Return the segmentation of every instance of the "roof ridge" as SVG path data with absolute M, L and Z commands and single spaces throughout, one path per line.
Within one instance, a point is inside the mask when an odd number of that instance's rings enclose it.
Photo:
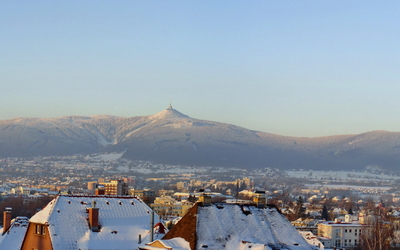
M 54 203 L 52 204 L 50 205 L 52 205 L 49 210 L 49 216 L 51 215 L 56 205 L 56 203 L 58 203 L 60 195 L 58 195 L 53 199 Z
M 78 198 L 82 197 L 87 198 L 110 198 L 127 199 L 136 199 L 141 200 L 139 196 L 135 195 L 85 195 L 87 194 L 79 195 L 71 195 L 67 194 L 69 195 L 60 195 L 58 196 L 67 197 L 71 197 Z

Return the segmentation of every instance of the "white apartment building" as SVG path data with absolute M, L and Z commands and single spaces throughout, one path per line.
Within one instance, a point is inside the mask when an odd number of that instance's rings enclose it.
M 360 243 L 360 236 L 365 225 L 360 224 L 358 221 L 352 221 L 346 217 L 345 223 L 339 220 L 333 221 L 329 221 L 319 224 L 318 225 L 318 232 L 319 240 L 324 244 L 325 248 L 334 248 L 332 247 L 341 248 L 352 248 L 356 246 Z

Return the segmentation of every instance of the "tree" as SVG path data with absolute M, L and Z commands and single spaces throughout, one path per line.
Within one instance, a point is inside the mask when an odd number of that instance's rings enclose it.
M 6 207 L 11 207 L 12 209 L 12 218 L 15 218 L 17 216 L 23 216 L 30 217 L 34 215 L 37 211 L 39 209 L 41 209 L 47 205 L 49 201 L 53 199 L 52 197 L 45 196 L 34 199 L 28 199 L 21 196 L 17 196 L 15 197 L 8 197 L 1 201 L 0 204 L 0 211 L 4 211 L 5 206 Z
M 305 213 L 305 211 L 304 202 L 302 196 L 299 196 L 297 200 L 296 199 L 296 203 L 293 210 L 294 210 L 294 214 L 296 220 L 297 219 L 301 217 L 304 217 Z
M 326 220 L 324 221 L 328 221 L 329 220 L 329 216 L 328 211 L 326 206 L 323 206 L 323 209 L 321 213 L 322 218 Z
M 187 200 L 190 202 L 194 203 L 198 200 L 197 199 L 195 196 L 190 194 Z
M 362 230 L 360 238 L 360 245 L 361 249 L 366 250 L 382 250 L 397 249 L 393 247 L 394 234 L 394 230 L 393 223 L 383 220 L 381 216 L 373 216 L 366 226 Z

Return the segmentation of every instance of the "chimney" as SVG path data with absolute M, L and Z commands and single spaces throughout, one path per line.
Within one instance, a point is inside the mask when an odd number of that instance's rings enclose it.
M 13 208 L 7 207 L 6 207 L 3 213 L 3 235 L 8 230 L 11 225 L 12 209 Z
M 153 242 L 154 240 L 154 211 L 152 211 L 150 217 L 150 242 Z
M 92 207 L 88 209 L 89 211 L 89 223 L 90 229 L 94 232 L 98 232 L 99 230 L 99 208 L 96 208 L 95 205 L 96 204 L 94 200 L 92 202 Z
M 265 191 L 256 191 L 253 197 L 253 201 L 259 209 L 260 208 L 264 208 L 266 204 L 266 196 Z

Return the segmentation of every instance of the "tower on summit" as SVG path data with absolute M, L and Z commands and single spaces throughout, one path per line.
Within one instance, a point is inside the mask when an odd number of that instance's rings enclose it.
M 171 110 L 173 109 L 171 102 L 168 108 L 166 109 Z

